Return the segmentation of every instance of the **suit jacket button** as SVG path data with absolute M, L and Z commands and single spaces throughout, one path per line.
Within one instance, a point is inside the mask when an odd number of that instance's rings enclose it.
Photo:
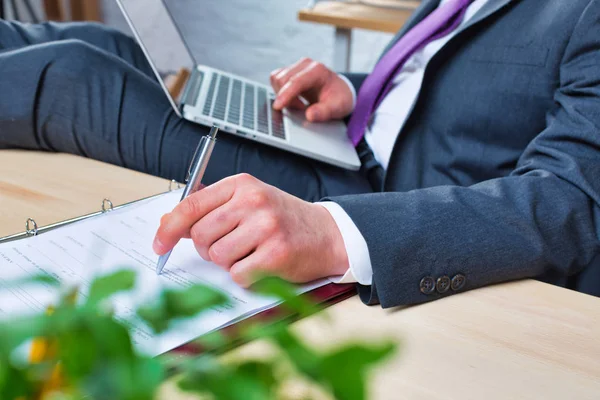
M 420 290 L 423 294 L 430 295 L 435 291 L 436 285 L 435 280 L 431 277 L 424 277 L 420 282 Z
M 461 274 L 457 274 L 452 278 L 451 285 L 451 289 L 454 291 L 458 291 L 462 289 L 465 285 L 466 281 L 466 277 L 465 276 Z
M 451 284 L 451 279 L 447 276 L 443 276 L 439 278 L 438 277 L 436 284 L 436 288 L 438 293 L 442 294 L 447 292 L 450 288 Z

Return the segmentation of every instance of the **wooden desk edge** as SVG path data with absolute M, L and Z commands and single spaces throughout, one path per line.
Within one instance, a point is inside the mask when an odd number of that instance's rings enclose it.
M 362 4 L 349 4 L 330 2 L 319 3 L 313 8 L 307 8 L 301 9 L 298 13 L 298 19 L 301 21 L 332 25 L 341 28 L 352 29 L 356 28 L 391 33 L 396 33 L 403 25 L 417 7 L 419 3 L 410 1 L 405 4 L 406 8 L 391 9 L 379 8 Z M 379 18 L 382 12 L 389 18 Z M 388 17 L 393 14 L 393 18 Z
M 328 24 L 339 28 L 354 29 L 362 29 L 385 32 L 388 33 L 396 33 L 405 21 L 396 22 L 388 21 L 383 21 L 372 19 L 357 20 L 353 18 L 313 13 L 315 12 L 310 9 L 301 9 L 298 13 L 298 18 L 300 21 L 324 24 Z

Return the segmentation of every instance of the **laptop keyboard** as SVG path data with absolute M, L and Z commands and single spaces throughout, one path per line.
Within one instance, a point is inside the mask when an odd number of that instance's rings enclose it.
M 255 100 L 255 90 L 254 86 L 247 83 L 244 84 L 245 89 L 244 94 L 244 110 L 242 116 L 242 126 L 250 129 L 254 129 L 255 113 L 254 106 Z
M 207 95 L 207 100 L 203 108 L 204 115 L 268 135 L 285 140 L 286 136 L 282 113 L 271 109 L 274 99 L 270 97 L 266 89 L 236 79 L 213 73 Z

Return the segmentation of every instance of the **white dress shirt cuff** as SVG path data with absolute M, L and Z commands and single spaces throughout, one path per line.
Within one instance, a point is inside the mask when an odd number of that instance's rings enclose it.
M 352 93 L 353 100 L 352 105 L 352 110 L 354 110 L 356 103 L 357 95 L 356 91 L 354 87 L 350 81 L 347 77 L 341 74 L 338 74 L 338 75 L 348 86 Z
M 334 202 L 318 202 L 318 204 L 324 207 L 331 215 L 335 221 L 341 233 L 347 253 L 349 262 L 349 270 L 342 276 L 332 277 L 328 278 L 334 283 L 352 283 L 357 282 L 363 285 L 371 285 L 373 272 L 367 243 L 357 227 L 349 216 L 340 205 Z

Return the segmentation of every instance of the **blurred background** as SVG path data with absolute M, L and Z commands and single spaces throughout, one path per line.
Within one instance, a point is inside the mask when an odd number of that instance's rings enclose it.
M 268 82 L 268 75 L 271 70 L 294 62 L 305 55 L 329 65 L 333 66 L 334 30 L 332 26 L 298 21 L 298 11 L 307 6 L 308 0 L 165 0 L 193 53 L 198 62 L 263 82 Z M 106 24 L 127 32 L 128 28 L 114 0 L 97 0 L 97 11 L 85 9 L 96 0 L 3 0 L 5 17 L 10 19 L 16 16 L 21 20 L 46 19 L 50 7 L 60 7 L 62 18 L 71 19 L 70 13 L 83 13 L 76 18 L 88 19 L 99 19 Z M 369 71 L 392 35 L 385 33 L 353 29 L 350 71 Z M 181 66 L 180 57 L 169 44 L 173 39 L 162 32 L 150 3 L 140 0 L 144 6 L 139 11 L 144 14 L 144 27 L 165 50 L 160 63 L 169 69 L 176 70 Z M 15 16 L 13 5 L 17 11 Z

